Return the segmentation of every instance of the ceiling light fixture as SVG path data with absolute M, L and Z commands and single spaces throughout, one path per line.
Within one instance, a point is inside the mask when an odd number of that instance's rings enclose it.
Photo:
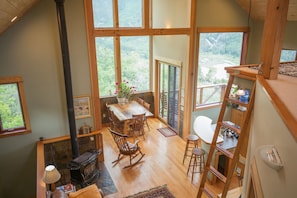
M 19 17 L 17 16 L 16 16 L 12 18 L 11 21 L 12 22 L 13 22 Z

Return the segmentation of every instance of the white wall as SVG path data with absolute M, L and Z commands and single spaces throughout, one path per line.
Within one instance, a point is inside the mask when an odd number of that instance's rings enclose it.
M 249 169 L 252 159 L 255 157 L 261 182 L 264 197 L 271 198 L 277 198 L 281 197 L 290 198 L 296 197 L 297 159 L 297 143 L 284 123 L 260 84 L 257 83 L 255 100 L 253 126 L 250 138 L 250 144 L 247 164 Z M 283 169 L 277 171 L 267 166 L 261 158 L 257 150 L 261 145 L 275 145 L 279 153 L 281 159 L 284 165 Z M 246 190 L 248 178 L 246 177 L 244 182 L 244 186 Z M 249 174 L 249 170 L 245 173 Z

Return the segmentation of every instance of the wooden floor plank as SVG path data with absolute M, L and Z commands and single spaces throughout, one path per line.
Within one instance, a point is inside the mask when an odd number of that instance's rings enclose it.
M 144 141 L 142 137 L 139 138 L 141 147 L 145 155 L 141 162 L 131 168 L 123 169 L 129 162 L 127 157 L 121 161 L 115 166 L 111 163 L 117 158 L 118 152 L 116 146 L 107 128 L 106 127 L 102 129 L 103 134 L 105 165 L 109 172 L 118 191 L 117 193 L 111 194 L 104 197 L 111 198 L 118 198 L 130 195 L 158 186 L 166 184 L 170 190 L 175 196 L 177 198 L 195 198 L 197 195 L 200 177 L 199 173 L 195 174 L 193 182 L 191 184 L 191 175 L 187 176 L 187 167 L 190 159 L 186 159 L 184 164 L 182 163 L 184 151 L 186 143 L 183 139 L 178 136 L 164 137 L 161 133 L 157 131 L 157 128 L 165 127 L 165 125 L 156 118 L 149 118 L 148 120 L 150 127 L 150 131 L 145 127 L 146 136 Z M 220 194 L 222 186 L 219 184 L 209 187 L 215 192 Z

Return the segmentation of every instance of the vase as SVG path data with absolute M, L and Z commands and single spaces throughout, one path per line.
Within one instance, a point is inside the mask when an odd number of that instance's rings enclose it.
M 127 98 L 123 97 L 121 98 L 117 97 L 118 104 L 126 104 L 127 102 Z

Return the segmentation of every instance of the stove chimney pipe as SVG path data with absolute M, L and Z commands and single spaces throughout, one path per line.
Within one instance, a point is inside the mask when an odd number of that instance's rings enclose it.
M 69 123 L 71 140 L 72 152 L 73 158 L 75 158 L 79 156 L 79 151 L 77 138 L 76 131 L 76 127 L 74 110 L 73 99 L 72 86 L 71 73 L 70 64 L 69 53 L 67 35 L 66 27 L 66 23 L 64 9 L 64 0 L 55 0 L 56 4 L 58 22 L 60 39 L 61 45 L 62 54 L 63 62 L 64 76 L 66 95 L 67 102 L 68 118 Z

